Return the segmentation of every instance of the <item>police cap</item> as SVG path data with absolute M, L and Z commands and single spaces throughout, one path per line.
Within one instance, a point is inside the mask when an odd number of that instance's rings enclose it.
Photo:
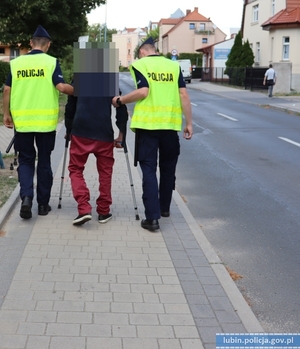
M 50 41 L 51 39 L 51 38 L 47 31 L 40 25 L 39 25 L 33 35 L 33 39 L 35 37 L 44 37 L 49 39 Z
M 154 41 L 152 37 L 151 36 L 148 38 L 143 42 L 141 44 L 139 48 L 140 49 L 143 47 L 141 46 L 148 44 L 154 46 Z

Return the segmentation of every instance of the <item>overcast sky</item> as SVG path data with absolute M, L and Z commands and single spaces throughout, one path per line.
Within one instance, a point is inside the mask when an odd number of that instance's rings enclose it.
M 187 9 L 194 10 L 194 7 L 198 7 L 198 12 L 207 18 L 210 18 L 213 23 L 221 30 L 227 34 L 227 38 L 229 38 L 230 28 L 240 28 L 241 24 L 243 4 L 244 0 L 204 0 L 200 1 L 192 0 L 150 0 L 146 1 L 138 0 L 107 0 L 107 7 L 104 5 L 94 10 L 87 16 L 90 25 L 96 23 L 107 24 L 108 29 L 124 29 L 124 27 L 132 28 L 149 26 L 149 21 L 157 22 L 162 18 L 167 18 L 179 8 L 185 13 Z

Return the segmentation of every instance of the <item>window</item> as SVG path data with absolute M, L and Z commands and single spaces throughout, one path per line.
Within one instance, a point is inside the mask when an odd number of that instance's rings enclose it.
M 274 16 L 275 14 L 275 4 L 276 0 L 271 0 L 271 16 Z
M 284 37 L 283 40 L 283 60 L 289 60 L 290 43 L 290 38 L 288 37 Z
M 256 44 L 256 55 L 255 62 L 258 63 L 260 62 L 260 44 L 258 41 Z
M 189 28 L 190 30 L 194 30 L 195 28 L 195 23 L 189 23 Z
M 19 49 L 12 49 L 11 47 L 10 54 L 10 59 L 13 59 L 19 56 L 20 54 Z
M 206 43 L 204 44 L 208 43 L 208 39 L 206 38 L 202 38 L 202 43 Z
M 127 43 L 130 43 L 131 41 L 131 39 L 129 37 L 127 40 Z
M 201 31 L 205 31 L 205 23 L 200 23 L 199 30 Z
M 0 54 L 4 54 L 5 52 L 5 48 L 0 48 Z
M 259 9 L 259 5 L 255 5 L 254 7 L 253 5 L 253 22 L 258 22 Z
M 270 58 L 270 62 L 274 61 L 273 60 L 274 50 L 274 37 L 271 38 L 271 43 Z

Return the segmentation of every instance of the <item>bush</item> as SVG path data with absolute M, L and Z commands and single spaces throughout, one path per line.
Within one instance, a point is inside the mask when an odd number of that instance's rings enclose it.
M 119 72 L 128 72 L 129 70 L 129 68 L 128 67 L 120 66 L 119 67 Z
M 7 62 L 0 61 L 0 87 L 2 87 L 2 86 L 5 82 L 10 70 L 10 64 Z
M 69 45 L 65 47 L 65 53 L 63 58 L 59 60 L 63 75 L 64 79 L 66 83 L 71 83 L 73 79 L 73 73 L 74 69 L 73 64 L 73 47 Z

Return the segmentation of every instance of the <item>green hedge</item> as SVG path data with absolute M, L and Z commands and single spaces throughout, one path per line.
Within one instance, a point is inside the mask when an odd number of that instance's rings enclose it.
M 9 73 L 10 69 L 10 64 L 7 62 L 0 61 L 0 89 L 5 82 Z

